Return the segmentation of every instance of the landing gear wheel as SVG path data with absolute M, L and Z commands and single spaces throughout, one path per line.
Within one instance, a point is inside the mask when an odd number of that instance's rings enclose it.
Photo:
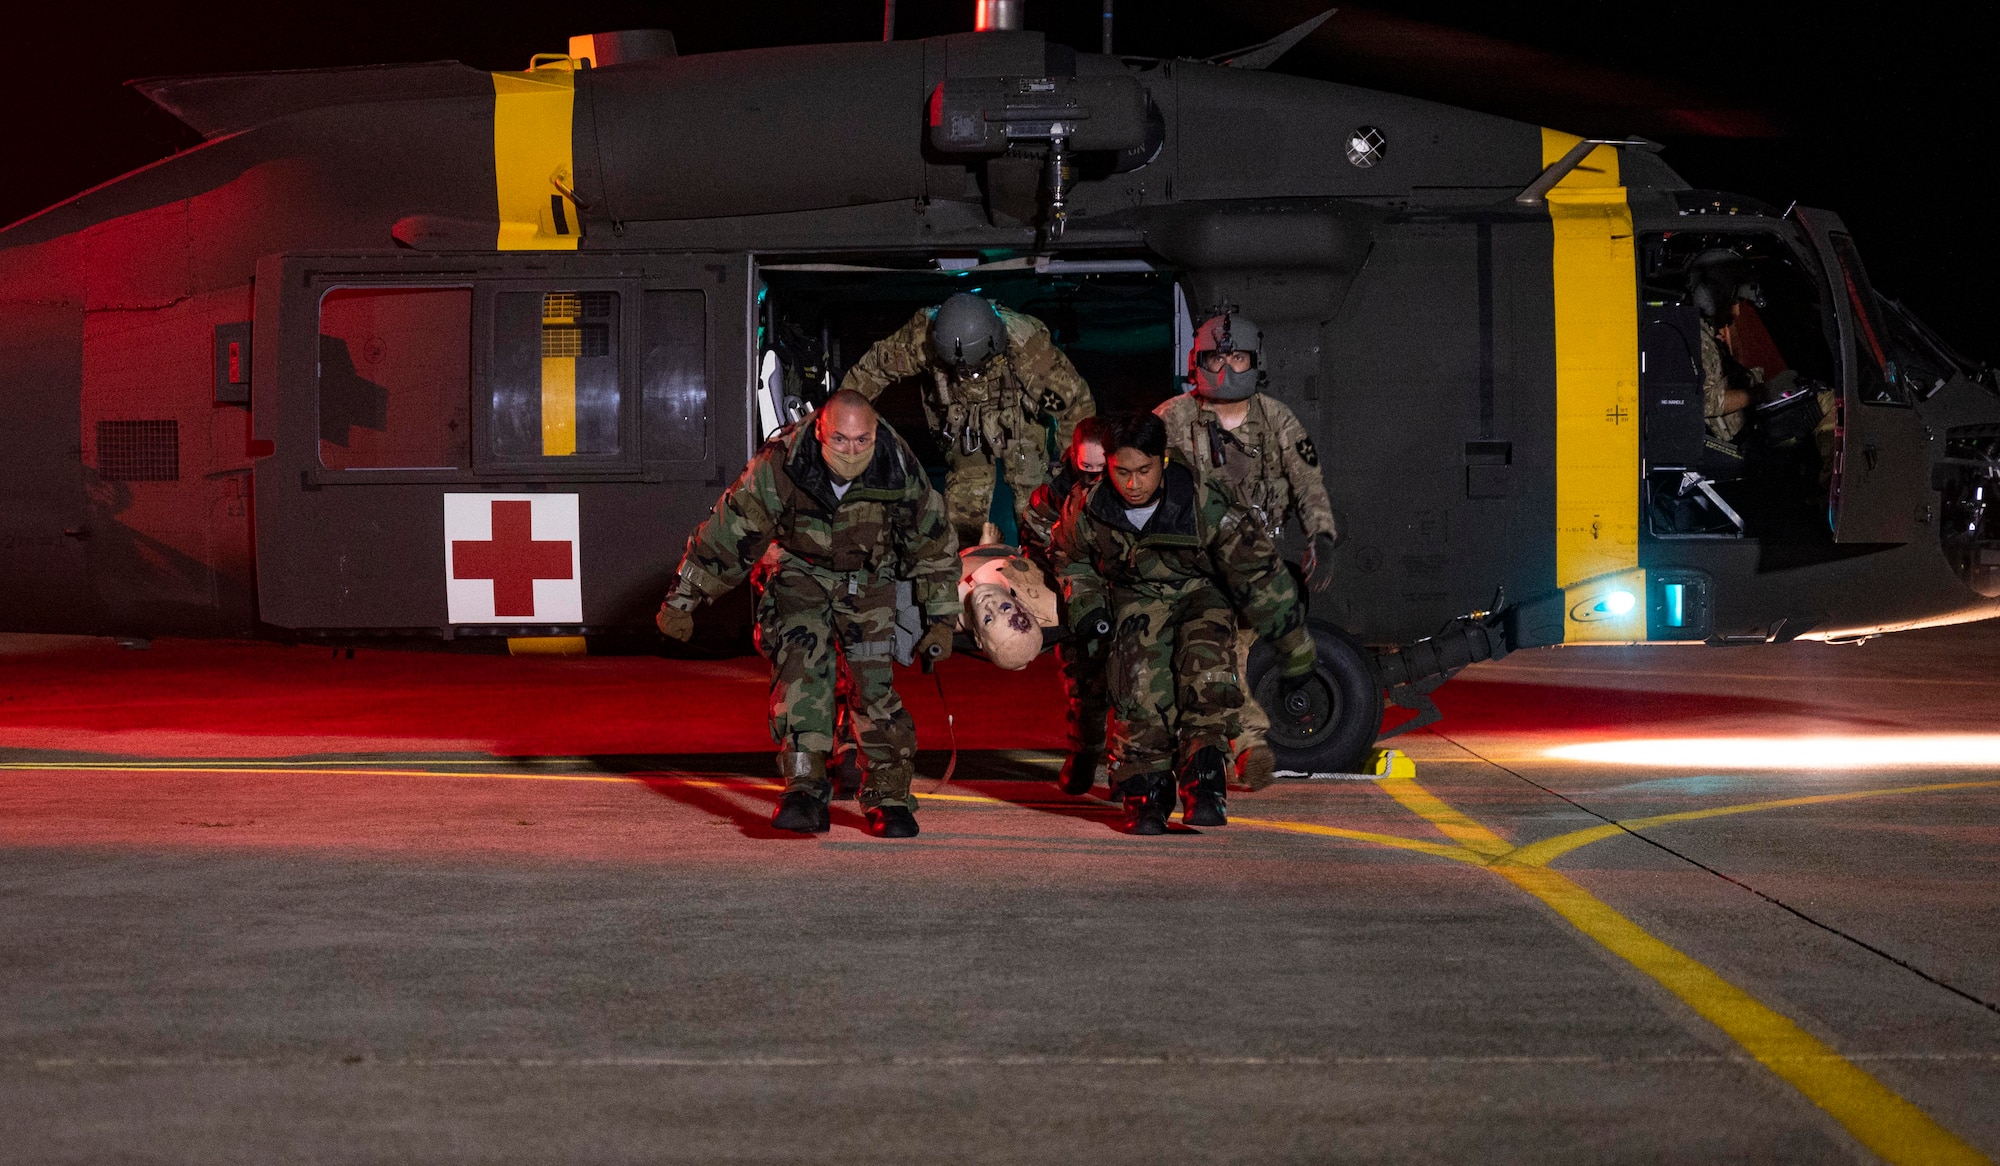
M 1279 772 L 1359 772 L 1380 731 L 1384 702 L 1367 655 L 1341 630 L 1308 621 L 1318 654 L 1312 682 L 1293 694 L 1289 703 L 1280 701 L 1280 678 L 1273 650 L 1260 640 L 1250 654 L 1247 680 L 1248 690 L 1271 719 L 1267 737 Z

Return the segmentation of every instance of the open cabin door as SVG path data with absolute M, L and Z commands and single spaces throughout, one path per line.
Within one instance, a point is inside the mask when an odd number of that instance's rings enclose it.
M 1904 543 L 1923 534 L 1929 493 L 1926 434 L 1913 409 L 1910 389 L 1894 361 L 1880 308 L 1851 236 L 1838 216 L 1825 210 L 1798 208 L 1793 212 L 1815 247 L 1829 286 L 1839 333 L 1837 345 L 1841 398 L 1841 427 L 1830 501 L 1835 541 L 1849 543 Z
M 262 621 L 291 629 L 521 635 L 570 634 L 648 625 L 685 539 L 749 453 L 749 257 L 513 252 L 498 256 L 275 257 L 259 265 L 258 352 L 276 351 L 276 376 L 255 381 L 257 436 L 276 445 L 256 470 L 257 573 Z

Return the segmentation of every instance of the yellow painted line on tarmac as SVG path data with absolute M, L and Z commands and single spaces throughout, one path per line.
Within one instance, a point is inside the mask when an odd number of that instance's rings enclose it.
M 1496 858 L 1514 848 L 1511 843 L 1442 801 L 1409 777 L 1389 777 L 1378 780 L 1377 784 L 1396 801 L 1431 824 L 1466 850 L 1489 859 Z
M 1826 804 L 1897 795 L 1967 789 L 2000 787 L 2000 781 L 1975 781 L 1971 782 L 1939 783 L 1788 798 L 1648 816 L 1588 828 L 1546 839 L 1521 847 L 1503 856 L 1506 862 L 1529 866 L 1542 866 L 1580 847 L 1618 835 L 1664 825 L 1785 808 Z
M 1544 903 L 1583 934 L 1660 984 L 1834 1119 L 1879 1157 L 1893 1164 L 1992 1164 L 1991 1160 L 1823 1042 L 1688 955 L 1657 938 L 1564 875 L 1544 866 L 1519 863 L 1506 841 L 1407 778 L 1387 778 L 1378 782 L 1391 797 L 1464 845 L 1465 859 L 1485 868 Z M 1676 820 L 1718 814 L 1693 811 L 1686 815 L 1661 815 Z M 1813 799 L 1785 799 L 1793 803 L 1838 799 L 1838 794 Z M 1598 828 L 1576 834 L 1597 834 Z
M 1551 907 L 1580 931 L 1663 986 L 1835 1120 L 1878 1156 L 1892 1164 L 1992 1164 L 1990 1159 L 1933 1120 L 1921 1110 L 1791 1021 L 1700 963 L 1644 930 L 1566 877 L 1550 869 L 1502 863 L 1488 868 Z
M 1363 831 L 1292 821 L 1254 818 L 1231 814 L 1230 823 L 1254 826 L 1288 832 L 1338 838 L 1416 852 L 1476 865 L 1484 865 L 1484 857 L 1466 848 L 1395 835 Z
M 1408 778 L 1384 778 L 1377 782 L 1389 795 L 1459 845 L 1298 822 L 1237 817 L 1238 824 L 1312 836 L 1333 837 L 1421 853 L 1483 867 L 1546 904 L 1573 927 L 1661 985 L 1846 1128 L 1850 1134 L 1887 1162 L 1917 1164 L 1994 1163 L 1819 1039 L 1691 957 L 1652 935 L 1573 881 L 1542 864 L 1567 851 L 1622 830 L 1618 826 L 1596 827 L 1519 849 Z M 301 774 L 618 783 L 665 782 L 713 787 L 773 787 L 776 781 L 635 774 L 459 773 L 409 769 L 124 765 L 96 763 L 0 763 L 0 770 L 33 771 Z M 1788 806 L 1817 804 L 1902 793 L 2000 786 L 1998 781 L 1940 784 L 1787 799 L 1633 819 L 1624 826 L 1657 825 Z M 945 802 L 1010 805 L 1006 800 L 978 794 L 921 794 Z M 1546 844 L 1575 838 L 1574 845 L 1558 849 Z

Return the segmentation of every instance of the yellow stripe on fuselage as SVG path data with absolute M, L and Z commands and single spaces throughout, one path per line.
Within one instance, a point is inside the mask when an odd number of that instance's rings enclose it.
M 529 73 L 494 73 L 495 102 L 493 123 L 496 194 L 499 224 L 496 243 L 497 250 L 576 250 L 580 226 L 574 204 L 561 191 L 573 188 L 572 125 L 574 102 L 574 74 L 565 68 L 548 67 Z
M 1546 195 L 1553 228 L 1552 262 L 1556 361 L 1556 582 L 1565 589 L 1599 578 L 1635 572 L 1638 567 L 1639 458 L 1637 292 L 1632 218 L 1615 148 L 1600 146 Z M 1564 642 L 1644 640 L 1647 633 L 1643 580 L 1629 617 L 1580 621 L 1573 612 L 1566 617 Z M 1553 164 L 1581 139 L 1545 128 L 1542 132 L 1543 166 Z
M 576 453 L 576 359 L 572 357 L 556 357 L 544 356 L 541 361 L 541 378 L 540 387 L 542 450 L 543 456 L 567 456 Z

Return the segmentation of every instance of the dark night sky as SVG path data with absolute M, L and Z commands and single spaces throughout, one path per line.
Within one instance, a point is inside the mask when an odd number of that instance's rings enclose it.
M 1805 4 L 1504 5 L 1446 0 L 1373 0 L 1368 8 L 1349 7 L 1279 65 L 1280 70 L 1413 94 L 1581 132 L 1646 134 L 1668 143 L 1667 160 L 1694 184 L 1740 191 L 1783 206 L 1795 200 L 1840 211 L 1861 242 L 1877 286 L 1906 301 L 1967 352 L 2000 363 L 2000 281 L 1987 276 L 2000 260 L 1989 213 L 1997 202 L 1980 162 L 2000 132 L 1990 37 L 1983 18 L 1901 5 L 1857 10 Z M 140 76 L 452 59 L 487 68 L 521 68 L 533 51 L 561 51 L 570 33 L 634 27 L 671 27 L 685 52 L 879 37 L 880 0 L 533 4 L 335 0 L 295 5 L 222 0 L 197 6 L 159 4 L 112 13 L 85 5 L 42 4 L 9 16 L 13 80 L 1 98 L 10 130 L 8 180 L 0 190 L 0 221 L 11 221 L 194 140 L 120 84 Z M 1157 55 L 1209 55 L 1266 38 L 1321 9 L 1319 0 L 1118 0 L 1119 51 Z M 1087 50 L 1097 45 L 1097 0 L 1030 0 L 1028 25 Z M 899 0 L 899 36 L 921 36 L 969 28 L 973 0 Z

